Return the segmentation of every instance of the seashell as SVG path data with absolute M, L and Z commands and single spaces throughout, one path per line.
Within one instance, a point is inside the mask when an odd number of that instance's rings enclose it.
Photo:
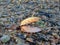
M 32 23 L 39 21 L 40 18 L 38 17 L 30 17 L 26 19 L 22 21 L 21 20 L 21 25 L 20 26 Z
M 41 29 L 37 27 L 29 26 L 22 26 L 21 29 L 21 31 L 29 33 L 33 33 L 41 31 Z

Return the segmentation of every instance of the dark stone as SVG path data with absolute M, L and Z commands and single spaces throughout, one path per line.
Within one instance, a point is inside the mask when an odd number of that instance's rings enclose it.
M 48 31 L 50 32 L 47 32 L 47 34 L 52 35 L 52 31 Z
M 29 45 L 36 45 L 36 43 L 30 42 L 29 41 Z
M 16 30 L 20 30 L 21 29 L 19 25 L 16 29 Z
M 53 17 L 52 16 L 50 13 L 42 12 L 44 11 L 39 11 L 40 16 L 41 15 L 44 15 L 49 18 Z
M 16 34 L 16 36 L 21 38 L 21 39 L 25 40 L 26 36 L 25 38 L 24 35 L 19 33 L 20 34 Z
M 52 27 L 57 25 L 56 22 L 52 21 L 49 21 L 49 23 L 51 24 L 51 28 Z
M 2 36 L 3 35 L 0 35 L 0 39 Z

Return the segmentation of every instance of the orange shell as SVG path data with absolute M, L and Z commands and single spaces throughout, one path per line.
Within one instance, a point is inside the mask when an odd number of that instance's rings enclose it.
M 40 18 L 38 17 L 30 17 L 22 21 L 21 22 L 20 26 L 28 24 L 39 21 Z

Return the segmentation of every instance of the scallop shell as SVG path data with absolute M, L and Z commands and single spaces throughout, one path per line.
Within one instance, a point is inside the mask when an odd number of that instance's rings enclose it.
M 30 17 L 22 21 L 21 22 L 20 26 L 28 24 L 39 21 L 40 18 L 38 17 Z

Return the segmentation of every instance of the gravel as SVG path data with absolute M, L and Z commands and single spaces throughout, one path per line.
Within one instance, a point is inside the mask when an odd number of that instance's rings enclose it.
M 33 45 L 33 44 L 35 41 L 37 45 L 49 45 L 47 44 L 52 45 L 60 45 L 59 41 L 60 43 L 60 17 L 59 4 L 59 0 L 0 0 L 0 33 L 3 35 L 7 34 L 6 35 L 12 35 L 8 33 L 7 32 L 9 31 L 8 30 L 12 30 L 12 32 L 14 32 L 15 28 L 13 31 L 11 28 L 11 26 L 14 27 L 11 25 L 15 24 L 13 25 L 19 26 L 19 25 L 21 21 L 22 20 L 28 17 L 35 16 L 40 17 L 42 22 L 43 20 L 45 25 L 43 26 L 42 25 L 44 24 L 40 22 L 40 23 L 37 24 L 39 25 L 38 28 L 41 24 L 42 27 L 41 27 L 40 27 L 42 31 L 32 35 L 29 37 L 27 37 L 27 38 L 31 38 L 34 39 L 34 42 L 29 42 L 27 43 L 25 42 L 26 40 L 26 37 L 25 37 L 24 36 L 25 33 L 19 33 L 23 35 L 22 36 L 23 37 L 22 39 L 21 36 L 22 35 L 18 35 L 17 37 L 20 37 L 18 38 L 16 39 L 20 39 L 18 41 L 21 39 L 23 41 L 21 42 L 20 40 L 21 44 L 14 44 L 14 41 L 12 44 L 11 40 L 9 45 L 30 45 L 28 44 L 33 43 L 31 44 Z M 16 37 L 16 32 L 12 34 L 15 36 L 13 37 Z M 1 41 L 0 39 L 0 41 L 1 45 L 4 45 L 5 43 L 2 44 Z M 4 31 L 6 30 L 8 31 L 6 32 Z M 25 38 L 24 40 L 23 38 L 24 38 Z M 57 42 L 56 40 L 57 38 Z M 8 45 L 7 43 L 6 45 Z M 38 42 L 40 43 L 37 43 Z

